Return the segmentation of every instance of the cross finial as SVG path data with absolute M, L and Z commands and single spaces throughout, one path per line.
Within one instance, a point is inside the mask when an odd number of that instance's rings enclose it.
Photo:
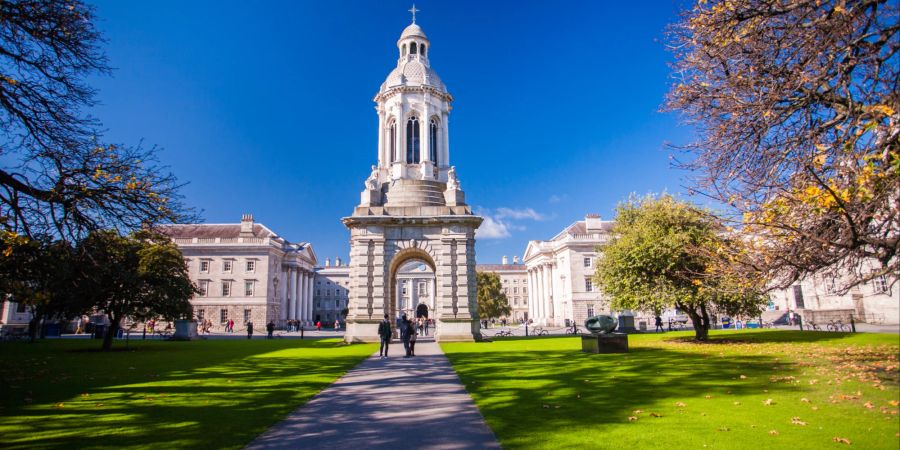
M 415 24 L 416 22 L 416 13 L 420 11 L 422 11 L 415 7 L 415 4 L 413 4 L 411 9 L 407 10 L 412 13 L 412 23 Z

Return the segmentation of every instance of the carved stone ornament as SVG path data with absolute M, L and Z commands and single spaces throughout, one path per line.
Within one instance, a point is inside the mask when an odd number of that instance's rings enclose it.
M 459 180 L 458 180 L 455 169 L 455 166 L 451 166 L 448 172 L 448 176 L 447 187 L 448 190 L 459 190 L 460 188 Z
M 377 188 L 378 174 L 378 170 L 376 166 L 372 164 L 371 168 L 372 168 L 370 175 L 365 182 L 366 188 L 369 190 L 376 190 Z

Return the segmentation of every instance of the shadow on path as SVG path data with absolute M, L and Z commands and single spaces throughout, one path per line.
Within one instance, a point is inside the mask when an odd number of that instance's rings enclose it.
M 499 448 L 497 441 L 438 345 L 432 341 L 420 340 L 416 347 L 417 357 L 402 359 L 402 345 L 392 344 L 391 349 L 394 355 L 384 361 L 376 354 L 364 361 L 292 414 L 288 418 L 259 437 L 249 445 L 247 449 L 302 448 L 348 448 L 391 449 L 411 447 L 445 449 L 480 448 Z

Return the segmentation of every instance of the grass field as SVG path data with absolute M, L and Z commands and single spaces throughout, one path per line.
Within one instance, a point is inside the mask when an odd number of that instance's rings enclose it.
M 139 341 L 131 343 L 131 351 L 98 353 L 99 342 L 50 340 L 34 344 L 5 344 L 0 346 L 0 448 L 31 448 L 137 447 L 146 448 L 238 448 L 284 417 L 374 351 L 373 345 L 346 345 L 333 340 L 219 340 L 184 342 Z
M 900 449 L 900 417 L 898 413 L 898 354 L 900 343 L 897 335 L 859 334 L 762 330 L 739 332 L 713 332 L 710 344 L 695 344 L 688 340 L 691 333 L 631 335 L 629 354 L 592 355 L 581 352 L 579 337 L 509 338 L 481 343 L 451 343 L 441 345 L 504 448 L 754 448 L 818 449 L 851 447 L 871 449 Z

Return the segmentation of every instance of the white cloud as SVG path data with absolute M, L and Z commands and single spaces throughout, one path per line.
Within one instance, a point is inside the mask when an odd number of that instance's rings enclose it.
M 476 231 L 476 238 L 483 239 L 502 239 L 510 236 L 508 226 L 501 221 L 495 219 L 489 215 L 484 215 L 484 220 L 481 225 Z
M 568 195 L 567 194 L 563 194 L 559 195 L 556 194 L 549 196 L 548 203 L 553 204 L 560 203 L 568 199 Z
M 544 220 L 545 217 L 531 208 L 515 209 L 502 207 L 497 209 L 496 217 L 499 219 L 507 218 L 520 220 L 527 219 L 539 221 Z

